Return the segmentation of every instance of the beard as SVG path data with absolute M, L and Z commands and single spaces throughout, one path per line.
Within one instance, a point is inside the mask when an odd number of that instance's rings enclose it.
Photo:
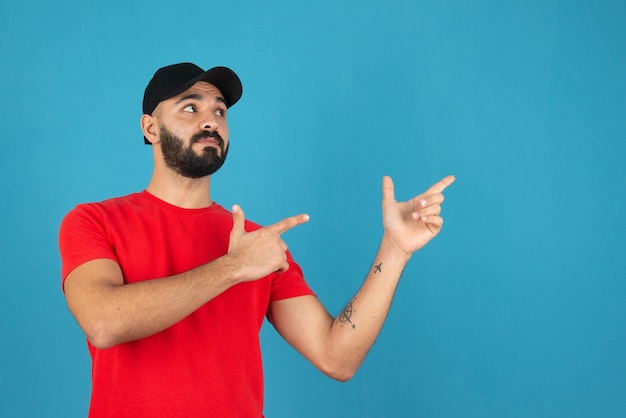
M 211 175 L 217 171 L 224 163 L 228 152 L 228 146 L 224 147 L 224 141 L 218 133 L 213 131 L 203 131 L 192 136 L 189 146 L 185 147 L 183 139 L 170 132 L 165 126 L 161 125 L 160 129 L 161 149 L 164 160 L 167 166 L 175 171 L 182 176 L 190 178 L 199 178 Z M 219 150 L 212 146 L 205 147 L 199 156 L 191 147 L 197 142 L 208 137 L 212 137 L 218 144 Z

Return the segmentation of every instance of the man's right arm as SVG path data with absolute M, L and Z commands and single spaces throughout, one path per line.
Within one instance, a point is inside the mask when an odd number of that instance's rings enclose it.
M 227 258 L 224 257 L 179 275 L 125 285 L 120 267 L 115 261 L 108 259 L 97 259 L 84 263 L 72 271 L 65 280 L 65 293 L 68 307 L 92 344 L 99 348 L 108 348 L 118 344 L 139 339 L 160 332 L 184 318 L 208 301 L 236 283 L 236 268 L 228 265 Z
M 244 229 L 244 213 L 239 207 L 233 207 L 233 228 L 230 235 L 229 249 L 227 254 L 213 261 L 177 275 L 129 284 L 125 284 L 120 266 L 111 259 L 95 259 L 82 264 L 68 274 L 64 283 L 65 296 L 70 310 L 94 347 L 104 348 L 150 336 L 172 326 L 212 299 L 237 283 L 259 279 L 267 275 L 287 268 L 286 245 L 280 237 L 283 232 L 308 220 L 305 214 L 284 219 L 276 224 L 247 233 Z

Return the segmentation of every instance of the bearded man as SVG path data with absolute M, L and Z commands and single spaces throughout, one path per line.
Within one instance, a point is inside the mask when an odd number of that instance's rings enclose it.
M 283 338 L 326 375 L 341 381 L 351 379 L 378 335 L 388 311 L 402 271 L 412 254 L 438 234 L 444 221 L 440 216 L 443 190 L 455 180 L 448 175 L 423 193 L 405 202 L 396 202 L 391 178 L 383 178 L 383 234 L 377 254 L 361 289 L 334 319 L 310 289 L 280 234 L 309 220 L 307 214 L 296 215 L 264 227 L 246 220 L 242 209 L 235 204 L 230 212 L 211 199 L 210 188 L 211 175 L 221 167 L 227 156 L 229 141 L 227 111 L 242 97 L 242 87 L 238 76 L 226 67 L 216 67 L 206 71 L 189 62 L 159 68 L 145 89 L 141 126 L 146 144 L 151 144 L 154 160 L 153 176 L 145 190 L 130 195 L 76 206 L 62 221 L 59 240 L 62 263 L 62 284 L 68 306 L 86 336 L 92 360 L 92 390 L 89 417 L 263 417 L 263 375 L 259 337 L 260 327 L 266 317 Z

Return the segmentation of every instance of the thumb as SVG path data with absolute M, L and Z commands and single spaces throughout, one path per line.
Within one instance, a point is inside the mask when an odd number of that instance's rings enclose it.
M 235 204 L 232 208 L 233 220 L 233 225 L 230 236 L 231 236 L 231 241 L 235 237 L 242 236 L 245 232 L 244 226 L 245 222 L 245 216 L 243 211 L 240 206 Z
M 383 205 L 395 202 L 394 184 L 390 176 L 384 176 L 383 179 L 382 189 L 383 201 Z

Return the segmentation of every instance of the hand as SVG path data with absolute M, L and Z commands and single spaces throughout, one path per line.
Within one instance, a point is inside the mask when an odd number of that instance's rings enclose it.
M 287 247 L 285 242 L 281 239 L 280 235 L 288 230 L 309 220 L 309 215 L 299 215 L 286 218 L 272 225 L 247 233 L 244 228 L 245 220 L 243 211 L 237 204 L 232 207 L 233 219 L 233 227 L 230 234 L 228 255 L 235 259 L 242 281 L 256 280 L 274 272 L 283 272 L 289 268 L 286 255 Z
M 447 176 L 429 188 L 426 192 L 411 199 L 406 202 L 396 202 L 394 194 L 394 184 L 390 177 L 384 176 L 382 189 L 383 197 L 382 205 L 384 233 L 404 254 L 410 255 L 421 248 L 440 232 L 444 219 L 440 217 L 441 205 L 444 199 L 442 191 L 455 181 L 454 176 Z

